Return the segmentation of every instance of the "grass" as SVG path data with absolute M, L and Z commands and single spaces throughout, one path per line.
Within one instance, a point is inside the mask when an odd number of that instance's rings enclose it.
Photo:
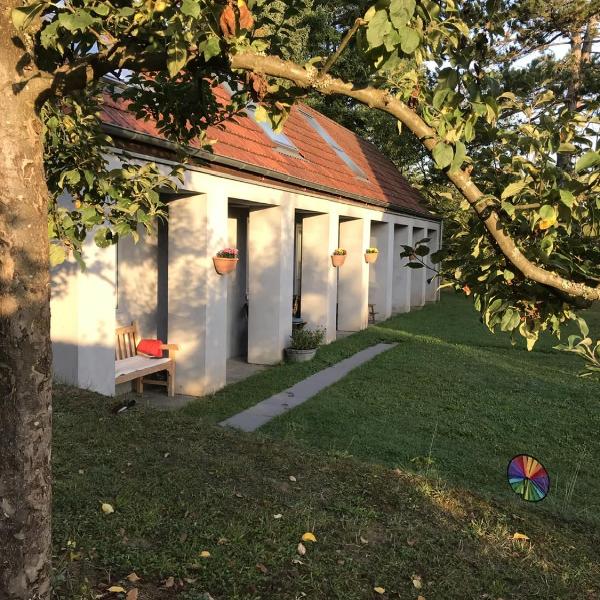
M 527 354 L 477 329 L 462 303 L 448 296 L 441 307 L 426 308 L 321 349 L 315 363 L 279 366 L 171 414 L 138 408 L 116 417 L 110 413 L 111 399 L 69 388 L 57 388 L 55 401 L 54 492 L 55 595 L 59 598 L 89 600 L 105 593 L 108 585 L 134 586 L 124 578 L 134 570 L 139 576 L 139 600 L 177 597 L 182 600 L 418 598 L 582 598 L 590 600 L 600 598 L 599 529 L 593 526 L 598 484 L 592 474 L 598 458 L 597 387 L 572 376 L 578 361 L 546 350 Z M 213 423 L 379 340 L 398 340 L 398 346 L 257 434 L 243 434 L 215 427 Z M 554 476 L 580 461 L 580 471 L 568 507 L 551 498 L 566 495 L 560 478 L 549 499 L 534 507 L 517 502 L 505 490 L 504 471 L 507 455 L 523 450 L 538 452 Z M 296 546 L 305 531 L 314 531 L 318 541 L 299 556 Z M 114 505 L 115 512 L 106 516 L 100 509 L 102 501 Z M 510 539 L 517 530 L 530 537 L 527 543 Z M 571 453 L 585 443 L 588 459 Z M 377 585 L 386 589 L 382 596 L 372 590 Z
M 529 453 L 540 459 L 550 471 L 553 489 L 547 500 L 534 508 L 600 525 L 600 481 L 597 476 L 600 466 L 600 386 L 597 381 L 576 377 L 583 364 L 578 357 L 551 349 L 557 340 L 544 338 L 534 352 L 527 352 L 521 343 L 513 348 L 507 335 L 493 335 L 479 322 L 468 301 L 453 294 L 443 294 L 443 303 L 395 318 L 319 351 L 322 363 L 334 352 L 336 360 L 359 348 L 383 340 L 399 342 L 396 347 L 359 368 L 306 403 L 260 428 L 264 435 L 298 442 L 331 453 L 339 453 L 440 478 L 444 482 L 515 504 L 519 502 L 506 483 L 505 473 L 508 460 L 518 453 Z M 275 369 L 249 382 L 223 390 L 220 395 L 193 404 L 186 410 L 193 416 L 224 418 L 295 382 L 289 375 L 284 386 L 280 369 Z M 587 315 L 593 331 L 600 331 L 600 312 Z M 254 390 L 268 380 L 270 391 L 261 396 Z M 284 367 L 291 376 L 297 372 L 290 366 Z

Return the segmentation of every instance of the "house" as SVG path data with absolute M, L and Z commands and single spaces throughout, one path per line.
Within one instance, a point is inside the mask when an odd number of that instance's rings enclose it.
M 169 223 L 159 223 L 155 236 L 144 236 L 136 245 L 130 237 L 102 250 L 90 240 L 85 244 L 86 271 L 66 262 L 52 274 L 52 333 L 56 379 L 113 396 L 115 392 L 115 327 L 137 321 L 142 336 L 178 343 L 176 392 L 201 396 L 225 386 L 228 359 L 236 356 L 255 364 L 274 364 L 280 362 L 292 330 L 293 309 L 309 327 L 325 326 L 329 343 L 339 331 L 358 331 L 368 326 L 368 304 L 373 304 L 379 320 L 438 299 L 437 284 L 426 282 L 432 272 L 405 268 L 400 247 L 429 237 L 432 251 L 440 246 L 442 222 L 423 206 L 420 196 L 374 146 L 304 104 L 295 105 L 283 133 L 275 133 L 265 124 L 256 121 L 250 108 L 248 115 L 207 132 L 217 141 L 212 154 L 192 145 L 180 192 L 167 197 Z M 142 160 L 151 160 L 165 167 L 175 164 L 174 148 L 160 135 L 153 121 L 137 120 L 125 107 L 106 101 L 103 120 L 116 145 L 114 162 L 124 150 Z M 241 256 L 236 271 L 226 276 L 216 273 L 211 257 L 224 247 L 238 247 Z M 348 250 L 345 265 L 334 268 L 329 257 L 337 246 Z M 363 255 L 367 247 L 379 248 L 378 262 L 367 264 Z

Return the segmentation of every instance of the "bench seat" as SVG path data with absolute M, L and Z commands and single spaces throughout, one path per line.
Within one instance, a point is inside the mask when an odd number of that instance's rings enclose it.
M 165 370 L 166 366 L 172 359 L 168 358 L 151 358 L 139 355 L 115 361 L 115 371 L 116 383 L 121 383 L 135 379 L 141 376 Z

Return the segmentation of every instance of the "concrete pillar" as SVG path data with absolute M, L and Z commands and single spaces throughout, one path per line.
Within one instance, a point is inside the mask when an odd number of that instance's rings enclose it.
M 437 230 L 433 229 L 427 229 L 427 236 L 430 240 L 428 244 L 431 252 L 425 257 L 425 261 L 429 268 L 426 270 L 426 280 L 431 282 L 426 283 L 426 302 L 435 302 L 438 298 L 438 289 L 440 282 L 435 272 L 438 266 L 431 259 L 431 255 L 439 249 L 438 234 Z
M 369 268 L 369 303 L 375 304 L 376 320 L 384 320 L 392 316 L 392 297 L 394 270 L 394 224 L 371 221 L 371 233 L 370 246 L 378 248 L 379 254 L 376 263 L 371 264 Z
M 59 381 L 108 395 L 115 395 L 115 338 L 116 320 L 115 316 L 116 300 L 116 245 L 101 249 L 95 245 L 91 231 L 82 247 L 86 268 L 83 272 L 74 260 L 67 261 L 52 271 L 51 298 L 51 336 L 53 348 L 53 367 L 55 378 Z
M 332 266 L 330 256 L 338 244 L 338 215 L 324 214 L 304 218 L 302 224 L 302 258 L 301 313 L 309 328 L 326 327 L 326 341 L 330 342 L 336 340 L 337 270 Z
M 288 203 L 283 206 L 251 211 L 249 216 L 248 237 L 249 260 L 248 265 L 249 312 L 248 327 L 248 362 L 256 364 L 276 364 L 283 359 L 283 349 L 288 346 L 292 328 L 293 280 L 294 238 L 294 210 Z
M 370 242 L 370 221 L 363 219 L 346 220 L 339 223 L 339 246 L 348 250 L 345 264 L 338 269 L 338 329 L 342 331 L 360 331 L 368 326 L 368 303 L 369 269 L 364 259 L 364 253 Z
M 403 245 L 412 245 L 413 240 L 412 235 L 412 225 L 394 225 L 393 276 L 392 305 L 392 313 L 395 314 L 409 312 L 411 305 L 411 270 L 406 266 L 408 259 L 399 257 L 404 250 Z
M 169 262 L 168 301 L 169 311 L 168 322 L 169 342 L 179 344 L 180 350 L 176 357 L 176 393 L 201 396 L 215 391 L 224 386 L 226 381 L 227 325 L 227 276 L 217 274 L 213 266 L 212 257 L 227 244 L 228 224 L 228 197 L 219 191 L 175 200 L 169 204 L 169 239 L 168 250 Z
M 426 290 L 427 284 L 426 282 L 427 276 L 425 267 L 418 269 L 411 269 L 411 292 L 410 307 L 420 307 L 424 305 L 426 300 Z M 418 227 L 413 227 L 413 246 L 415 246 L 426 237 L 427 229 Z

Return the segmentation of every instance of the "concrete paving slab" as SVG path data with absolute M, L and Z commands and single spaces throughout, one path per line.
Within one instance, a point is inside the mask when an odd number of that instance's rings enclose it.
M 249 432 L 254 431 L 269 421 L 274 417 L 284 413 L 303 403 L 327 387 L 337 382 L 348 374 L 352 370 L 370 360 L 381 353 L 387 351 L 396 346 L 396 344 L 380 343 L 365 349 L 338 363 L 315 374 L 287 389 L 221 422 L 220 425 L 234 428 Z

